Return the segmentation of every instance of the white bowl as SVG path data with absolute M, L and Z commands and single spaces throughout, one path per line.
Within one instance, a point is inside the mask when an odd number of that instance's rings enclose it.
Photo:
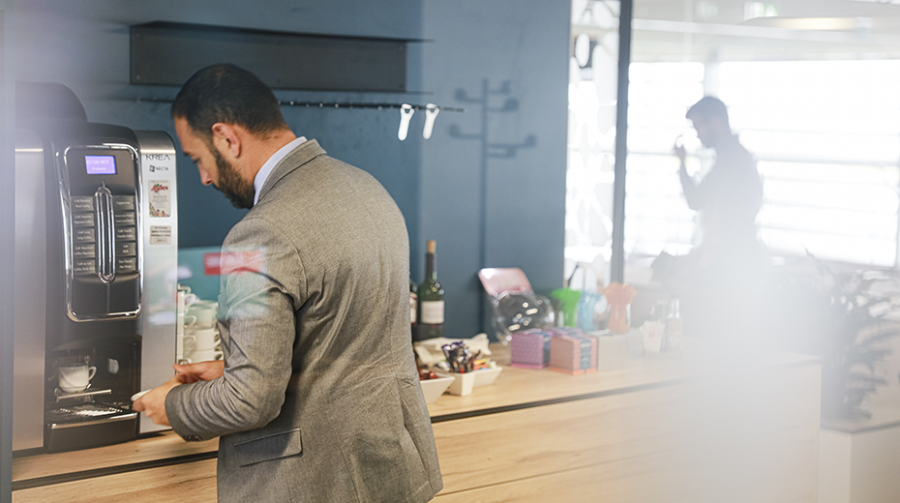
M 425 398 L 426 403 L 431 403 L 435 401 L 444 393 L 454 380 L 452 377 L 439 377 L 435 379 L 420 380 L 420 384 Z
M 472 391 L 473 387 L 478 386 L 488 385 L 493 383 L 502 370 L 502 367 L 496 367 L 483 369 L 464 374 L 448 373 L 437 373 L 443 377 L 453 377 L 454 381 L 449 387 L 449 392 L 454 395 L 462 396 L 469 395 Z
M 504 368 L 498 366 L 498 367 L 482 369 L 473 372 L 474 377 L 474 385 L 475 387 L 493 384 L 503 369 Z

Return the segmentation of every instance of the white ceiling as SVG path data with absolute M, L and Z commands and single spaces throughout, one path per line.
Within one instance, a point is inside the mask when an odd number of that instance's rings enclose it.
M 900 58 L 900 4 L 900 0 L 764 0 L 765 4 L 774 5 L 778 16 L 744 19 L 748 9 L 746 0 L 634 0 L 634 11 L 632 57 L 633 61 L 673 61 L 817 59 L 849 59 Z M 594 12 L 602 12 L 608 4 L 613 11 L 618 11 L 618 2 L 607 3 L 603 0 L 574 0 L 572 36 L 585 32 L 598 39 L 609 30 L 602 27 L 601 15 L 581 16 L 586 6 Z

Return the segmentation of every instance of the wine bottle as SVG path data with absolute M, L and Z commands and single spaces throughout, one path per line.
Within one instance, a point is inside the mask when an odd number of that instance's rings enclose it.
M 681 348 L 682 335 L 683 329 L 682 320 L 680 312 L 680 303 L 678 298 L 673 298 L 670 302 L 666 320 L 665 336 L 666 338 L 666 351 L 675 351 Z
M 437 279 L 436 264 L 436 241 L 428 240 L 427 245 L 425 278 L 418 289 L 418 299 L 419 311 L 417 319 L 418 327 L 417 334 L 417 340 L 422 340 L 442 337 L 444 318 L 444 307 L 443 290 Z
M 410 300 L 409 298 L 410 320 L 411 328 L 415 334 L 417 317 L 418 293 L 418 287 L 415 282 L 410 279 L 410 294 L 409 292 Z

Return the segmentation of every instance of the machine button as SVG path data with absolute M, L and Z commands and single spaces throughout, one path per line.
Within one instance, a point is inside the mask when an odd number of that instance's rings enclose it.
M 136 242 L 122 242 L 116 244 L 116 257 L 131 257 L 136 256 Z
M 74 274 L 82 275 L 91 274 L 96 274 L 96 264 L 95 260 L 75 260 L 73 270 Z
M 116 226 L 136 226 L 136 221 L 135 214 L 133 211 L 128 211 L 130 212 L 115 213 L 114 216 Z
M 73 248 L 73 254 L 75 258 L 96 258 L 96 248 L 94 244 L 75 244 Z
M 84 212 L 93 212 L 94 208 L 93 197 L 87 196 L 71 196 L 72 209 L 75 211 Z
M 136 232 L 135 227 L 116 227 L 116 241 L 136 241 Z
M 73 225 L 77 227 L 94 227 L 94 213 L 90 212 L 77 212 L 73 214 Z
M 74 241 L 77 243 L 95 243 L 95 228 L 78 228 L 74 230 Z
M 116 273 L 126 273 L 135 272 L 137 269 L 137 260 L 134 256 L 129 258 L 116 258 Z
M 115 212 L 122 211 L 135 211 L 135 196 L 112 196 L 113 204 L 113 208 Z

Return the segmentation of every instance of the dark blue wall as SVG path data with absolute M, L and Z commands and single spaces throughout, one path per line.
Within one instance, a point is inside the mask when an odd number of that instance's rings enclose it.
M 421 38 L 420 1 L 396 0 L 373 2 L 342 0 L 244 2 L 199 0 L 189 2 L 165 0 L 134 2 L 107 0 L 85 0 L 77 2 L 31 0 L 18 2 L 19 80 L 55 81 L 68 85 L 82 99 L 91 121 L 128 125 L 134 129 L 165 130 L 175 139 L 167 104 L 137 103 L 134 98 L 174 98 L 178 87 L 129 86 L 129 25 L 159 20 L 314 33 L 414 38 Z M 284 108 L 283 113 L 295 133 L 317 139 L 330 154 L 369 171 L 385 185 L 407 217 L 410 229 L 417 228 L 418 161 L 421 147 L 420 141 L 399 142 L 395 139 L 398 116 L 377 111 L 313 110 Z M 216 191 L 200 184 L 195 166 L 185 157 L 178 160 L 180 247 L 216 246 L 244 212 L 235 209 Z M 277 92 L 278 98 L 299 100 L 378 101 L 402 101 L 410 99 L 408 95 L 305 92 Z M 409 70 L 409 89 L 421 89 L 421 70 L 415 57 Z M 223 51 L 222 59 L 227 62 L 228 55 Z
M 563 271 L 569 2 L 536 0 L 433 0 L 344 0 L 270 1 L 162 0 L 130 2 L 111 0 L 31 0 L 18 2 L 18 80 L 61 82 L 74 90 L 84 103 L 90 120 L 126 125 L 134 129 L 164 130 L 175 138 L 167 104 L 139 102 L 135 98 L 173 98 L 178 88 L 128 85 L 128 25 L 160 20 L 315 33 L 430 39 L 410 47 L 408 88 L 425 94 L 276 92 L 279 98 L 296 100 L 410 102 L 467 107 L 467 114 L 440 113 L 432 139 L 422 140 L 423 112 L 414 115 L 407 141 L 397 140 L 399 113 L 373 110 L 315 110 L 283 108 L 284 115 L 295 133 L 317 139 L 331 155 L 369 171 L 384 184 L 405 214 L 410 234 L 413 278 L 421 281 L 425 239 L 438 239 L 440 278 L 446 290 L 448 337 L 469 337 L 480 331 L 478 315 L 483 296 L 475 275 L 481 266 L 517 266 L 523 268 L 538 291 L 561 286 Z M 235 209 L 214 189 L 202 186 L 193 163 L 178 156 L 180 247 L 216 246 L 244 212 Z M 484 84 L 497 92 L 489 97 L 490 108 L 501 107 L 508 97 L 518 101 L 513 110 L 484 112 L 482 104 L 460 98 L 482 99 Z M 505 152 L 502 145 L 522 145 L 531 136 L 533 145 Z
M 569 26 L 569 1 L 466 0 L 424 3 L 423 35 L 435 42 L 424 46 L 423 81 L 436 103 L 467 107 L 468 113 L 439 115 L 435 136 L 423 146 L 419 232 L 422 239 L 438 239 L 439 276 L 445 289 L 446 312 L 445 331 L 450 337 L 471 337 L 481 330 L 478 321 L 479 308 L 485 308 L 483 292 L 476 276 L 480 267 L 521 267 L 536 290 L 545 292 L 562 286 L 563 274 Z M 506 101 L 515 106 L 503 111 Z

